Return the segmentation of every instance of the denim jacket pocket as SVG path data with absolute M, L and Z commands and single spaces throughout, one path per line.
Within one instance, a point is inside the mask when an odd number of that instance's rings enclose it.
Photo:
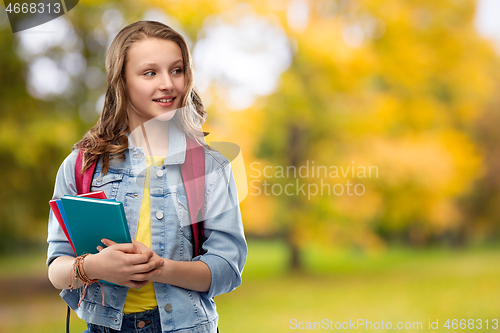
M 104 191 L 108 199 L 112 199 L 116 198 L 117 193 L 118 189 L 120 183 L 123 178 L 123 173 L 115 173 L 110 171 L 104 176 L 101 170 L 96 170 L 93 178 L 92 185 L 92 191 Z

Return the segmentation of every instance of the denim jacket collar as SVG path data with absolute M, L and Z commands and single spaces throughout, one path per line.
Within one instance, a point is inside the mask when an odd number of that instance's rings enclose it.
M 177 126 L 173 120 L 168 121 L 169 139 L 169 143 L 167 155 L 165 158 L 163 165 L 170 165 L 183 164 L 185 160 L 186 146 L 186 137 L 184 133 Z M 129 150 L 133 151 L 138 149 L 143 150 L 139 147 L 135 147 L 130 138 L 130 133 L 126 133 L 127 137 L 129 140 Z

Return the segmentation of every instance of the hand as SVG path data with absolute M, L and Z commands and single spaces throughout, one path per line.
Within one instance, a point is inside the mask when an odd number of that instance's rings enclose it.
M 158 269 L 160 269 L 160 273 L 158 274 L 154 274 L 150 277 L 150 281 L 155 282 L 160 282 L 164 283 L 164 282 L 161 275 L 164 273 L 165 269 L 172 261 L 168 259 L 163 258 L 158 255 L 153 251 L 149 249 L 146 245 L 134 239 L 133 238 L 132 243 L 135 247 L 136 247 L 138 251 L 143 252 L 141 253 L 153 252 L 153 255 L 150 260 L 157 261 L 163 261 L 164 264 Z
M 133 244 L 119 244 L 107 239 L 103 239 L 102 241 L 106 248 L 100 246 L 97 248 L 100 253 L 88 256 L 84 262 L 84 268 L 87 275 L 90 279 L 101 279 L 121 285 L 133 288 L 139 288 L 147 284 L 152 276 L 162 273 L 159 267 L 163 266 L 163 260 L 152 259 L 154 252 L 148 249 L 147 252 L 143 247 L 141 251 Z
M 210 288 L 212 278 L 210 269 L 207 264 L 201 261 L 175 261 L 165 258 L 161 258 L 155 252 L 149 261 L 154 261 L 163 260 L 164 264 L 160 267 L 161 273 L 150 276 L 149 280 L 153 282 L 157 282 L 174 285 L 183 288 L 203 292 L 208 292 Z M 145 253 L 151 251 L 146 245 L 135 240 L 133 240 L 133 245 L 141 252 Z

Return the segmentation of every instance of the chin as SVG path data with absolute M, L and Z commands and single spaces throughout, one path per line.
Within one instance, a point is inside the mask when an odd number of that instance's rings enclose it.
M 175 110 L 168 111 L 154 118 L 157 120 L 160 121 L 168 121 L 172 119 L 175 114 L 177 110 L 178 109 L 173 109 Z

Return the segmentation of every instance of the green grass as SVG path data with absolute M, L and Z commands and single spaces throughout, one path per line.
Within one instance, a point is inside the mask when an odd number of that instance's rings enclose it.
M 401 248 L 392 249 L 386 252 L 368 256 L 358 253 L 329 252 L 314 246 L 308 248 L 303 257 L 307 267 L 306 273 L 286 273 L 285 264 L 288 258 L 285 246 L 279 243 L 249 243 L 249 257 L 243 276 L 243 285 L 231 293 L 217 297 L 221 332 L 291 332 L 291 319 L 299 323 L 330 321 L 343 323 L 360 319 L 373 322 L 390 321 L 394 326 L 399 322 L 422 322 L 422 331 L 428 331 L 429 319 L 433 321 L 439 320 L 439 331 L 454 331 L 443 327 L 447 319 L 490 319 L 500 319 L 500 264 L 500 252 L 497 248 L 454 251 L 450 249 L 434 249 L 416 250 Z M 357 331 L 373 331 L 362 326 Z
M 303 255 L 307 270 L 301 273 L 290 273 L 286 270 L 288 259 L 286 247 L 280 242 L 249 241 L 249 254 L 243 275 L 243 284 L 231 293 L 216 297 L 220 321 L 219 325 L 221 332 L 292 332 L 290 321 L 294 319 L 299 323 L 330 321 L 337 322 L 355 321 L 359 319 L 375 322 L 391 322 L 394 326 L 399 322 L 422 322 L 422 332 L 428 331 L 429 319 L 433 321 L 439 320 L 439 332 L 460 331 L 442 327 L 447 319 L 489 319 L 490 331 L 499 331 L 491 328 L 491 319 L 500 319 L 500 250 L 496 248 L 483 248 L 455 251 L 448 249 L 432 249 L 416 250 L 401 248 L 390 249 L 385 253 L 367 255 L 345 252 L 328 252 L 318 247 L 310 246 Z M 0 332 L 64 332 L 65 306 L 55 291 L 34 297 L 13 300 L 7 305 L 0 299 Z M 44 258 L 39 255 L 38 260 L 17 258 L 9 263 L 4 257 L 0 262 L 0 275 L 14 263 L 24 262 L 24 273 L 31 274 L 41 269 L 44 275 L 46 270 L 36 262 Z M 82 332 L 86 325 L 72 314 L 72 332 Z M 357 331 L 372 331 L 360 326 Z M 475 329 L 471 331 L 487 331 Z

